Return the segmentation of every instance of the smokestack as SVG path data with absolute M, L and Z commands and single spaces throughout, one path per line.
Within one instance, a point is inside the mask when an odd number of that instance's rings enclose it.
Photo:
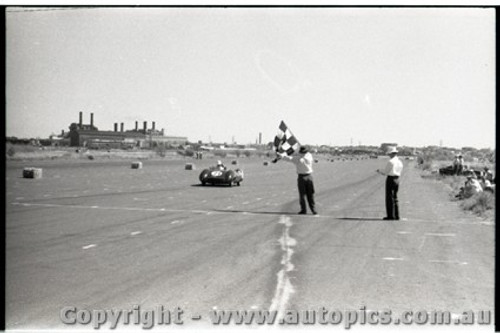
M 64 136 L 64 128 L 61 133 L 61 136 Z
M 259 145 L 262 144 L 262 134 L 263 133 L 259 132 L 259 143 L 258 141 Z
M 118 123 L 114 123 L 114 132 L 117 132 L 118 130 Z
M 136 121 L 135 124 L 135 131 L 138 131 L 138 121 Z
M 123 132 L 124 132 L 124 123 L 121 123 L 120 126 L 120 131 Z
M 83 112 L 79 112 L 79 125 L 80 129 L 82 127 L 83 119 Z
M 143 127 L 145 134 L 147 130 L 147 121 L 144 121 L 143 125 L 144 129 Z
M 94 115 L 92 112 L 90 115 L 90 124 L 92 128 L 94 124 Z
M 155 123 L 153 120 L 152 125 L 152 129 L 154 132 L 155 128 Z

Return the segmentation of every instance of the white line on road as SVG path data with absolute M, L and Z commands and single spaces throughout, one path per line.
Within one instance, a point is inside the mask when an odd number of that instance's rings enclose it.
M 95 244 L 92 244 L 84 246 L 81 248 L 84 249 L 84 250 L 92 248 L 98 246 Z
M 434 263 L 446 263 L 451 264 L 466 265 L 469 263 L 465 262 L 461 262 L 457 260 L 430 260 L 427 262 Z
M 418 251 L 419 252 L 421 252 L 425 243 L 426 239 L 426 236 L 424 236 L 423 235 L 422 240 L 419 246 Z
M 279 240 L 283 254 L 281 263 L 284 267 L 277 273 L 278 281 L 275 293 L 270 307 L 270 311 L 277 311 L 277 319 L 280 320 L 284 316 L 287 304 L 290 298 L 291 294 L 295 292 L 294 288 L 287 273 L 295 269 L 291 262 L 291 258 L 293 254 L 291 247 L 296 245 L 295 239 L 291 238 L 289 234 L 289 229 L 293 224 L 288 216 L 282 216 L 280 217 L 279 223 L 284 225 L 282 237 Z
M 398 231 L 397 234 L 412 234 L 412 232 L 406 231 Z
M 382 260 L 393 261 L 404 261 L 404 258 L 394 257 L 385 257 L 383 258 L 382 259 Z
M 425 236 L 429 236 L 444 237 L 454 237 L 457 235 L 453 233 L 426 233 Z
M 133 236 L 138 235 L 142 233 L 142 231 L 133 231 L 135 232 L 131 232 L 131 236 Z

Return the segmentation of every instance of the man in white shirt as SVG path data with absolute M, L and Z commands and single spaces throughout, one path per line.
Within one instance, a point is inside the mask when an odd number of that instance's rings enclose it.
M 400 220 L 399 214 L 398 199 L 397 195 L 399 187 L 399 178 L 403 169 L 403 164 L 397 156 L 398 151 L 395 147 L 389 148 L 388 154 L 390 158 L 384 170 L 384 171 L 377 170 L 377 172 L 387 176 L 386 183 L 386 194 L 385 198 L 386 204 L 386 211 L 387 215 L 383 220 Z
M 306 197 L 312 214 L 317 215 L 317 211 L 315 210 L 314 189 L 313 177 L 312 176 L 313 171 L 312 166 L 314 161 L 311 154 L 305 146 L 301 146 L 297 155 L 288 156 L 287 154 L 278 154 L 277 159 L 284 159 L 295 164 L 298 177 L 299 200 L 301 209 L 298 214 L 306 214 L 307 211 L 306 206 L 305 197 Z
M 467 175 L 467 179 L 464 186 L 463 197 L 464 198 L 469 198 L 478 193 L 483 192 L 483 189 L 480 183 L 477 179 L 476 175 L 473 171 Z

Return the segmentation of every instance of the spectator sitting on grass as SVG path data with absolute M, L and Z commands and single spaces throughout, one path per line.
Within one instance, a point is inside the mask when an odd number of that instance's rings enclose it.
M 460 192 L 456 197 L 460 199 L 464 199 L 469 198 L 471 197 L 477 193 L 483 192 L 483 189 L 480 183 L 477 179 L 475 174 L 472 169 L 471 173 L 467 175 L 467 179 L 464 185 L 464 187 L 460 188 Z
M 489 181 L 489 182 L 493 182 L 493 174 L 491 170 L 490 171 L 488 167 L 484 167 L 484 175 L 485 179 Z
M 482 188 L 484 191 L 488 191 L 494 194 L 495 186 L 486 176 L 483 176 L 479 179 L 481 180 L 480 185 L 481 183 Z

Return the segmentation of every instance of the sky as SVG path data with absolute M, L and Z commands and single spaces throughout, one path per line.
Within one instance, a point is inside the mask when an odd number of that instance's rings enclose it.
M 282 119 L 302 144 L 342 146 L 349 145 L 378 145 L 387 142 L 419 147 L 433 145 L 457 147 L 495 148 L 496 120 L 495 111 L 495 11 L 491 8 L 295 8 L 291 7 L 269 8 L 195 8 L 149 7 L 47 8 L 7 7 L 6 15 L 6 136 L 43 138 L 66 131 L 71 123 L 78 122 L 79 112 L 83 112 L 84 123 L 90 123 L 90 113 L 94 113 L 94 124 L 101 130 L 113 130 L 113 123 L 125 123 L 125 129 L 133 129 L 136 123 L 156 121 L 156 129 L 165 129 L 165 135 L 186 136 L 190 142 L 255 143 L 261 132 L 263 144 L 273 140 Z

